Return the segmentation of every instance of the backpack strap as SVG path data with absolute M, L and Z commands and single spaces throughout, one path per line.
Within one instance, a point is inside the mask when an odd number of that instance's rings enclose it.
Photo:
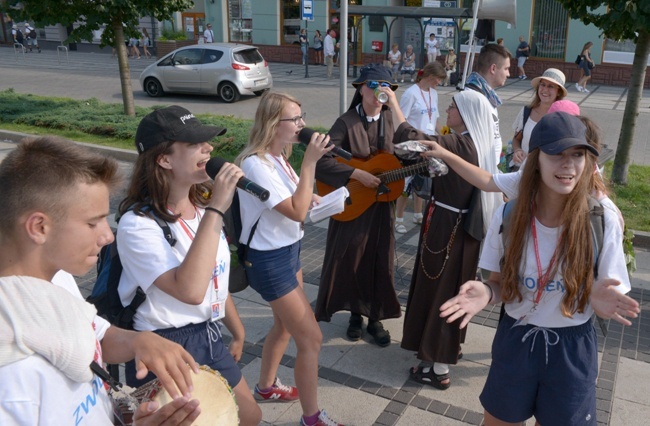
M 530 116 L 532 110 L 530 107 L 526 106 L 524 106 L 523 116 L 523 120 L 522 131 L 524 126 L 525 128 L 526 123 L 528 120 Z
M 590 220 L 590 226 L 592 237 L 592 244 L 594 260 L 594 280 L 598 277 L 598 272 L 599 256 L 603 246 L 605 222 L 604 221 L 604 209 L 601 203 L 596 199 L 592 197 L 589 197 L 588 201 Z M 604 336 L 607 337 L 607 327 L 604 319 L 594 314 Z

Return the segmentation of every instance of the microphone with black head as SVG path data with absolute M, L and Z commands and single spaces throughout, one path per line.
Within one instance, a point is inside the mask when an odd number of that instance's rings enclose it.
M 252 195 L 258 198 L 262 201 L 266 201 L 270 195 L 269 191 L 246 178 L 242 176 L 237 183 L 236 187 L 243 190 Z M 223 158 L 213 157 L 206 163 L 206 172 L 210 178 L 214 179 L 220 170 L 226 162 Z
M 305 145 L 309 145 L 312 136 L 315 132 L 315 130 L 306 127 L 301 129 L 298 135 L 299 142 Z M 335 145 L 331 152 L 347 160 L 352 160 L 352 154 Z M 334 145 L 331 142 L 326 146 L 329 147 Z

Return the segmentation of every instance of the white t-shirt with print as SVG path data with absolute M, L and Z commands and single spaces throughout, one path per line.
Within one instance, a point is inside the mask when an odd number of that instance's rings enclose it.
M 22 360 L 0 367 L 0 425 L 41 425 L 45 426 L 76 425 L 100 426 L 113 424 L 113 412 L 112 404 L 105 385 L 97 376 L 93 376 L 93 381 L 85 383 L 77 383 L 68 378 L 49 362 L 39 355 L 32 355 Z M 70 274 L 60 271 L 52 280 L 53 284 L 63 288 L 79 298 L 83 299 L 74 279 Z M 95 317 L 95 332 L 98 342 L 102 339 L 110 324 L 100 317 Z
M 218 315 L 221 319 L 225 314 L 225 302 L 228 296 L 228 285 L 230 266 L 230 253 L 224 232 L 221 232 L 216 260 L 203 302 L 198 305 L 185 304 L 152 284 L 164 273 L 181 265 L 192 243 L 192 239 L 183 228 L 180 220 L 169 224 L 172 234 L 177 241 L 173 248 L 166 240 L 159 225 L 151 218 L 139 216 L 130 211 L 123 215 L 118 224 L 117 241 L 118 252 L 123 266 L 123 270 L 118 289 L 122 303 L 126 306 L 133 299 L 138 285 L 144 290 L 147 296 L 145 301 L 137 310 L 134 320 L 134 329 L 140 331 L 150 331 L 201 323 L 212 319 L 214 303 L 219 303 Z M 197 215 L 193 220 L 185 220 L 191 236 L 197 230 L 204 210 L 199 208 Z M 218 289 L 213 288 L 215 279 L 218 285 Z
M 537 309 L 531 314 L 537 289 L 538 274 L 536 259 L 532 237 L 529 235 L 524 256 L 525 266 L 521 274 L 523 278 L 519 285 L 523 298 L 520 303 L 517 299 L 505 305 L 507 314 L 516 320 L 527 315 L 528 323 L 543 327 L 566 327 L 579 325 L 588 322 L 594 310 L 588 305 L 584 313 L 574 313 L 572 318 L 564 317 L 561 312 L 561 302 L 564 294 L 562 278 L 559 271 L 546 285 Z M 622 244 L 622 232 L 616 214 L 606 207 L 604 211 L 605 224 L 604 229 L 603 246 L 599 254 L 598 269 L 598 278 L 614 278 L 622 283 L 615 289 L 624 294 L 631 290 Z M 504 252 L 502 237 L 499 231 L 503 215 L 503 205 L 495 213 L 483 245 L 479 266 L 489 271 L 500 272 L 500 261 Z M 549 228 L 536 221 L 540 262 L 543 268 L 547 268 L 552 256 L 562 228 Z
M 438 55 L 438 40 L 439 39 L 435 38 L 433 40 L 429 39 L 426 40 L 425 43 L 427 47 L 427 54 L 432 54 L 436 56 Z
M 267 153 L 263 161 L 258 155 L 248 156 L 242 163 L 241 168 L 248 179 L 259 184 L 269 190 L 270 194 L 269 199 L 263 202 L 242 190 L 238 190 L 241 204 L 242 228 L 240 242 L 246 244 L 252 227 L 259 217 L 259 222 L 250 245 L 253 249 L 266 251 L 273 250 L 291 245 L 302 239 L 304 232 L 300 223 L 290 219 L 274 209 L 276 205 L 292 196 L 296 189 L 299 178 L 291 166 L 285 163 L 283 158 Z
M 429 135 L 436 135 L 435 129 L 437 120 L 440 116 L 438 108 L 438 94 L 436 90 L 431 88 L 426 92 L 422 91 L 418 85 L 414 84 L 405 91 L 400 99 L 400 108 L 409 124 L 415 128 Z M 429 110 L 431 110 L 431 118 L 429 118 Z

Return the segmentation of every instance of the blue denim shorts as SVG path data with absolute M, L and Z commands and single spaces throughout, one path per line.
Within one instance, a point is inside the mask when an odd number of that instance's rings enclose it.
M 179 344 L 190 353 L 199 365 L 205 365 L 219 372 L 228 382 L 232 389 L 241 381 L 242 374 L 233 357 L 230 353 L 221 336 L 220 325 L 211 321 L 207 321 L 199 324 L 190 324 L 183 327 L 158 330 L 154 331 L 158 335 Z M 155 375 L 151 372 L 142 380 L 136 379 L 135 361 L 129 361 L 125 367 L 125 374 L 127 385 L 137 387 L 154 379 Z
M 541 425 L 596 425 L 596 382 L 598 370 L 597 349 L 597 336 L 591 321 L 577 326 L 558 328 L 543 328 L 532 325 L 512 327 L 516 321 L 506 314 L 498 327 L 492 346 L 492 363 L 480 400 L 486 411 L 498 419 L 507 422 L 522 422 L 534 416 Z
M 265 251 L 261 251 L 250 248 L 247 255 L 247 260 L 252 266 L 246 266 L 246 273 L 250 286 L 261 295 L 265 301 L 270 302 L 279 299 L 298 287 L 298 282 L 296 276 L 297 272 L 301 269 L 300 254 L 301 248 L 301 242 L 299 241 L 291 245 L 273 250 Z

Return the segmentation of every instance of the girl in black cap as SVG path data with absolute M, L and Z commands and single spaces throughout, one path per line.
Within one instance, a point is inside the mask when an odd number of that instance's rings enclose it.
M 401 311 L 394 289 L 394 215 L 391 204 L 386 202 L 375 202 L 356 219 L 344 222 L 330 219 L 323 266 L 316 308 L 316 318 L 320 321 L 330 321 L 333 313 L 343 310 L 351 312 L 347 334 L 348 338 L 355 341 L 362 337 L 363 316 L 368 317 L 367 331 L 381 348 L 391 343 L 390 335 L 379 320 L 400 317 Z M 393 84 L 390 71 L 381 64 L 364 66 L 358 79 L 352 83 L 357 90 L 348 111 L 338 118 L 328 133 L 332 143 L 352 153 L 356 159 L 367 160 L 380 151 L 392 154 L 394 150 L 392 141 L 394 130 L 391 110 L 379 101 L 376 94 L 380 93 L 393 98 L 397 85 Z M 380 184 L 380 179 L 367 171 L 339 162 L 328 153 L 317 164 L 316 179 L 335 188 L 346 185 L 352 179 L 358 182 L 353 185 L 361 185 L 376 191 Z
M 123 269 L 118 289 L 124 307 L 130 303 L 140 288 L 146 295 L 146 299 L 137 309 L 134 319 L 134 329 L 152 331 L 183 346 L 197 362 L 220 372 L 234 391 L 239 409 L 241 424 L 256 425 L 261 421 L 261 413 L 237 364 L 242 354 L 244 339 L 244 329 L 228 289 L 230 253 L 223 229 L 223 213 L 230 207 L 236 184 L 244 174 L 237 166 L 226 162 L 211 183 L 205 169 L 213 148 L 207 141 L 226 132 L 224 128 L 202 125 L 190 111 L 178 106 L 171 106 L 152 112 L 141 120 L 136 133 L 136 145 L 139 152 L 126 198 L 120 203 L 117 245 Z M 133 363 L 127 363 L 126 370 L 127 383 L 132 386 L 139 386 L 154 377 L 136 377 Z M 233 336 L 229 346 L 225 345 L 220 332 L 222 320 Z M 166 238 L 156 218 L 167 223 L 173 235 L 173 242 Z
M 491 368 L 480 400 L 485 408 L 485 425 L 519 424 L 534 416 L 539 425 L 596 425 L 597 337 L 591 319 L 592 314 L 627 325 L 631 324 L 627 317 L 635 318 L 639 312 L 639 304 L 625 294 L 631 289 L 622 246 L 623 237 L 614 212 L 604 208 L 603 244 L 598 253 L 593 247 L 590 208 L 597 151 L 585 138 L 586 128 L 579 118 L 560 112 L 544 115 L 532 131 L 529 154 L 523 170 L 518 197 L 505 213 L 502 207 L 494 215 L 484 243 L 479 267 L 491 271 L 488 281 L 467 281 L 460 289 L 459 294 L 441 306 L 441 314 L 449 322 L 461 320 L 461 329 L 488 304 L 504 303 L 506 314 L 497 329 L 493 344 Z

